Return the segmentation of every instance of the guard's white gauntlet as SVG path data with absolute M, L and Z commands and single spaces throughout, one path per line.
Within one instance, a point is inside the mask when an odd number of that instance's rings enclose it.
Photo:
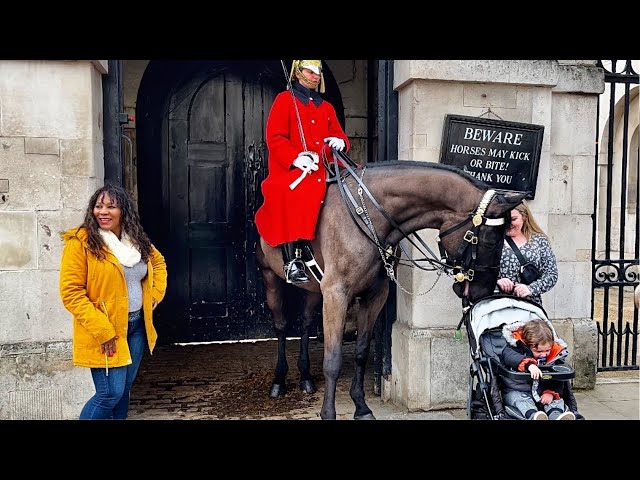
M 298 168 L 308 173 L 311 171 L 317 171 L 319 167 L 318 166 L 319 159 L 318 155 L 314 152 L 301 152 L 295 160 L 294 159 L 293 165 Z
M 345 141 L 343 139 L 336 137 L 328 137 L 324 139 L 324 142 L 328 144 L 330 147 L 334 148 L 338 151 L 342 151 L 345 149 L 346 145 Z

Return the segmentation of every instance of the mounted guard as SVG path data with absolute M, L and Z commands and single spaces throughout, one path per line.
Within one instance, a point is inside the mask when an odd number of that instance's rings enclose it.
M 286 282 L 294 284 L 306 283 L 310 281 L 305 271 L 305 262 L 313 262 L 309 241 L 315 238 L 317 221 L 326 193 L 327 166 L 320 159 L 325 145 L 342 152 L 350 150 L 350 143 L 338 120 L 334 107 L 319 94 L 325 91 L 321 60 L 294 60 L 288 77 L 287 90 L 276 96 L 268 117 L 266 127 L 266 140 L 268 151 L 268 175 L 261 185 L 264 201 L 256 213 L 255 221 L 259 234 L 272 247 L 281 246 Z

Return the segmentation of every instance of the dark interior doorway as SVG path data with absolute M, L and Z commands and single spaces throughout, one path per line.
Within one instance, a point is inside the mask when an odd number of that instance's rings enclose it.
M 136 108 L 139 209 L 143 223 L 152 240 L 166 258 L 170 279 L 166 297 L 154 314 L 160 344 L 268 338 L 273 336 L 269 312 L 265 310 L 261 276 L 254 261 L 257 235 L 253 221 L 255 212 L 262 202 L 260 184 L 267 174 L 267 152 L 264 139 L 265 123 L 275 95 L 286 87 L 286 77 L 280 61 L 153 61 L 148 65 L 140 85 Z M 327 67 L 325 71 L 326 97 L 335 107 L 344 126 L 344 110 L 337 82 Z M 291 288 L 289 308 L 296 308 L 300 300 L 299 290 Z M 299 323 L 293 323 L 290 334 L 296 336 Z

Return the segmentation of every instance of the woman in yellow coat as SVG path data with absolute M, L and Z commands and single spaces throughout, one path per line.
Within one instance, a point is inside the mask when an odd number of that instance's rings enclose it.
M 80 414 L 80 419 L 127 419 L 129 406 L 129 394 L 144 352 L 145 344 L 153 351 L 157 337 L 152 318 L 152 312 L 165 295 L 167 281 L 167 272 L 164 258 L 152 244 L 142 228 L 138 215 L 127 192 L 120 187 L 107 185 L 97 190 L 90 199 L 83 224 L 64 233 L 65 245 L 62 256 L 60 272 L 60 293 L 63 304 L 73 315 L 73 365 L 90 368 L 96 392 L 85 404 Z

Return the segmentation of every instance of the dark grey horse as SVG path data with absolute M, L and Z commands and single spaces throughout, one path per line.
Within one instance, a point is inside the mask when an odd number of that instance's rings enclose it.
M 336 385 L 342 364 L 342 343 L 347 311 L 355 297 L 359 297 L 359 307 L 356 319 L 357 333 L 355 352 L 355 372 L 350 390 L 355 406 L 354 419 L 375 418 L 365 401 L 364 376 L 374 324 L 387 298 L 389 287 L 389 263 L 398 263 L 393 254 L 386 263 L 382 252 L 393 252 L 399 241 L 407 235 L 427 228 L 440 230 L 441 246 L 457 269 L 449 270 L 458 279 L 452 288 L 464 302 L 472 303 L 492 293 L 497 281 L 501 251 L 510 212 L 527 194 L 501 194 L 490 191 L 488 186 L 459 170 L 446 165 L 422 162 L 398 161 L 373 164 L 344 177 L 344 182 L 329 184 L 323 208 L 318 221 L 316 237 L 312 244 L 316 259 L 324 274 L 320 283 L 314 280 L 298 287 L 307 291 L 299 356 L 300 388 L 309 393 L 316 390 L 309 367 L 308 344 L 313 311 L 322 302 L 324 342 L 323 372 L 325 379 L 324 401 L 320 414 L 322 419 L 336 419 L 335 401 Z M 272 398 L 283 393 L 288 368 L 285 354 L 285 329 L 287 321 L 282 312 L 284 276 L 281 252 L 261 239 L 257 254 L 266 290 L 266 302 L 273 314 L 276 333 L 279 343 L 277 365 L 271 391 Z M 364 213 L 360 218 L 371 222 L 371 227 L 359 228 L 348 209 L 355 201 Z M 358 194 L 357 189 L 364 187 L 372 196 Z

